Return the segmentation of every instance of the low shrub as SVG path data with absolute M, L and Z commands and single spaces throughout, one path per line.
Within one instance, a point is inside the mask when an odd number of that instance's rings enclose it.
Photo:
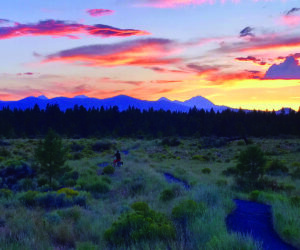
M 205 168 L 200 171 L 204 174 L 210 174 L 211 173 L 211 169 L 209 168 Z
M 76 250 L 96 250 L 100 248 L 96 245 L 95 245 L 91 242 L 77 242 L 76 245 Z
M 79 192 L 75 190 L 68 188 L 63 188 L 57 191 L 58 195 L 59 194 L 63 193 L 67 195 L 65 196 L 69 197 L 67 198 L 77 196 L 79 195 Z
M 199 216 L 203 215 L 206 209 L 206 205 L 203 203 L 198 203 L 192 200 L 185 200 L 181 202 L 178 205 L 173 208 L 172 213 L 172 217 L 175 221 L 181 223 L 179 224 L 183 224 L 194 219 L 198 216 Z
M 37 204 L 36 199 L 36 198 L 39 193 L 40 192 L 34 191 L 30 191 L 30 190 L 22 194 L 21 195 L 19 198 L 20 202 L 24 204 L 26 206 L 30 206 L 28 207 L 35 206 Z
M 7 189 L 0 189 L 0 198 L 4 197 L 2 198 L 8 199 L 12 197 L 13 196 L 13 192 L 11 190 Z
M 167 189 L 163 190 L 160 194 L 160 198 L 159 198 L 160 200 L 165 202 L 168 201 L 169 201 L 175 198 L 176 196 L 175 190 L 173 189 Z
M 87 186 L 83 187 L 84 189 L 93 193 L 107 193 L 110 189 L 108 185 L 102 181 L 100 180 L 96 180 L 98 181 L 95 181 L 86 185 Z
M 102 173 L 105 174 L 114 174 L 115 170 L 115 168 L 114 167 L 109 165 L 109 166 L 104 167 Z
M 256 190 L 255 190 L 251 192 L 249 196 L 249 199 L 252 201 L 257 201 L 260 194 L 260 191 Z
M 179 139 L 172 137 L 174 138 L 164 138 L 161 142 L 161 144 L 165 146 L 169 146 L 173 147 L 175 146 L 179 146 L 181 143 Z
M 110 150 L 113 146 L 113 144 L 107 141 L 97 141 L 99 142 L 95 142 L 92 146 L 92 150 L 96 152 L 104 152 L 102 151 Z
M 59 224 L 61 222 L 61 218 L 57 211 L 52 211 L 54 212 L 46 213 L 44 216 L 47 221 L 52 224 Z
M 73 207 L 65 209 L 61 209 L 57 211 L 57 213 L 61 218 L 74 221 L 74 222 L 78 222 L 82 214 L 81 209 L 79 207 L 75 206 L 76 207 Z
M 294 196 L 290 198 L 290 202 L 292 206 L 295 206 L 300 207 L 300 196 Z
M 54 244 L 62 245 L 67 247 L 69 248 L 73 248 L 75 247 L 76 239 L 74 230 L 72 224 L 66 223 L 62 223 L 53 228 L 52 237 L 53 242 L 54 240 Z
M 296 167 L 292 173 L 291 174 L 292 179 L 300 179 L 300 167 Z
M 192 158 L 192 160 L 202 161 L 206 162 L 204 161 L 209 161 L 209 157 L 208 156 L 198 155 L 193 155 Z
M 227 169 L 222 171 L 222 174 L 225 176 L 233 176 L 237 174 L 237 168 L 235 167 L 228 167 Z
M 87 195 L 83 193 L 76 196 L 71 197 L 67 197 L 66 193 L 48 192 L 43 193 L 35 191 L 28 191 L 23 193 L 22 193 L 19 198 L 20 202 L 29 207 L 39 206 L 47 209 L 69 207 L 75 205 L 82 206 L 86 206 L 87 199 Z
M 289 169 L 285 166 L 283 162 L 276 159 L 274 160 L 273 160 L 268 164 L 266 173 L 270 175 L 280 175 L 288 173 Z
M 140 241 L 155 240 L 167 241 L 175 238 L 176 234 L 175 232 L 175 228 L 171 221 L 163 214 L 150 209 L 146 203 L 142 202 L 136 202 L 131 206 L 134 211 L 121 215 L 117 221 L 112 224 L 111 228 L 105 231 L 104 236 L 105 240 L 111 245 L 116 246 L 124 245 L 128 246 L 132 244 Z
M 216 185 L 219 187 L 223 187 L 228 185 L 228 181 L 225 179 L 219 179 L 216 181 Z

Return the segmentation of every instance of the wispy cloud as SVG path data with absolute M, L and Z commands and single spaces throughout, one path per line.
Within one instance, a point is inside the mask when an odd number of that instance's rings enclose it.
M 148 35 L 149 33 L 145 31 L 138 30 L 132 29 L 121 29 L 106 25 L 101 24 L 89 25 L 59 20 L 48 19 L 50 20 L 44 20 L 37 23 L 23 24 L 19 23 L 15 23 L 10 26 L 0 26 L 0 39 L 8 39 L 17 37 L 28 36 L 47 36 L 58 37 L 79 38 L 78 35 L 88 35 L 104 37 L 122 37 L 140 35 Z
M 238 61 L 250 62 L 254 63 L 254 64 L 263 66 L 267 64 L 265 61 L 259 58 L 257 58 L 253 56 L 249 56 L 245 57 L 238 57 L 234 59 Z
M 113 10 L 103 9 L 88 9 L 86 12 L 91 16 L 95 17 L 99 17 L 107 15 L 110 15 L 114 13 L 114 11 Z
M 44 62 L 50 62 L 59 61 L 71 63 L 78 63 L 85 66 L 100 67 L 107 67 L 135 65 L 148 67 L 172 64 L 181 61 L 181 58 L 170 57 L 176 50 L 176 44 L 173 40 L 153 38 L 151 39 L 143 39 L 135 40 L 112 44 L 93 45 L 73 48 L 68 50 L 61 51 L 57 53 L 49 55 L 45 58 Z

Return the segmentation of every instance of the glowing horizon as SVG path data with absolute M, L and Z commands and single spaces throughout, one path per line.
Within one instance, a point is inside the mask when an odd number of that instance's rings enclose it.
M 14 0 L 2 4 L 0 15 L 0 35 L 3 51 L 0 74 L 0 101 L 19 100 L 29 96 L 37 96 L 44 95 L 50 98 L 62 96 L 71 97 L 78 95 L 85 95 L 102 99 L 122 94 L 145 100 L 156 100 L 161 97 L 182 101 L 200 95 L 219 105 L 224 105 L 236 108 L 270 110 L 288 107 L 298 110 L 300 103 L 300 66 L 298 61 L 300 57 L 300 9 L 296 0 L 253 1 L 167 0 L 127 0 L 118 4 L 108 0 L 103 0 L 101 4 L 85 1 L 74 0 L 71 5 L 65 1 L 53 0 L 51 4 L 35 0 L 29 0 L 29 5 L 19 8 L 19 1 Z

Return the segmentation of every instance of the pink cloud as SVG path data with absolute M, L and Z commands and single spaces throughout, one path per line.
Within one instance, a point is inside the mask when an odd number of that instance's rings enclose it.
M 281 19 L 279 20 L 281 24 L 292 27 L 297 26 L 300 24 L 300 16 L 289 15 L 285 15 L 279 18 Z
M 110 15 L 114 13 L 114 11 L 113 10 L 103 9 L 90 9 L 86 11 L 90 16 L 97 17 L 108 15 Z
M 0 39 L 8 39 L 17 37 L 28 36 L 46 36 L 59 37 L 78 38 L 78 35 L 82 34 L 95 36 L 106 37 L 124 37 L 138 35 L 148 35 L 149 33 L 145 31 L 130 29 L 121 29 L 106 25 L 99 24 L 93 25 L 88 25 L 77 23 L 58 20 L 54 20 L 50 19 L 31 24 L 25 24 L 15 23 L 11 26 L 0 26 Z

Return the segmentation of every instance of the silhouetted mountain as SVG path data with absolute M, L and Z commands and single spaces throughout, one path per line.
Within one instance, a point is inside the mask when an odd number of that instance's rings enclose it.
M 198 96 L 192 98 L 183 102 L 175 100 L 176 101 L 172 101 L 164 97 L 161 98 L 156 101 L 149 101 L 137 99 L 126 95 L 121 95 L 105 99 L 101 99 L 93 98 L 83 95 L 79 95 L 72 98 L 62 97 L 58 97 L 50 99 L 43 95 L 37 97 L 32 96 L 16 101 L 0 101 L 0 110 L 6 107 L 8 107 L 12 110 L 16 108 L 24 110 L 28 108 L 33 108 L 37 104 L 41 109 L 45 109 L 49 103 L 51 105 L 57 104 L 61 110 L 72 109 L 76 105 L 83 106 L 87 109 L 95 107 L 95 108 L 99 108 L 102 106 L 106 109 L 117 105 L 120 111 L 126 110 L 130 107 L 134 107 L 143 110 L 147 110 L 151 108 L 154 110 L 158 110 L 188 112 L 192 108 L 203 109 L 209 111 L 212 109 L 216 112 L 218 111 L 220 112 L 229 109 L 236 111 L 239 109 L 233 109 L 226 106 L 220 106 L 216 105 L 204 97 Z M 291 110 L 285 107 L 285 113 L 288 114 Z M 282 111 L 278 111 L 279 114 Z M 249 110 L 245 110 L 246 112 Z

